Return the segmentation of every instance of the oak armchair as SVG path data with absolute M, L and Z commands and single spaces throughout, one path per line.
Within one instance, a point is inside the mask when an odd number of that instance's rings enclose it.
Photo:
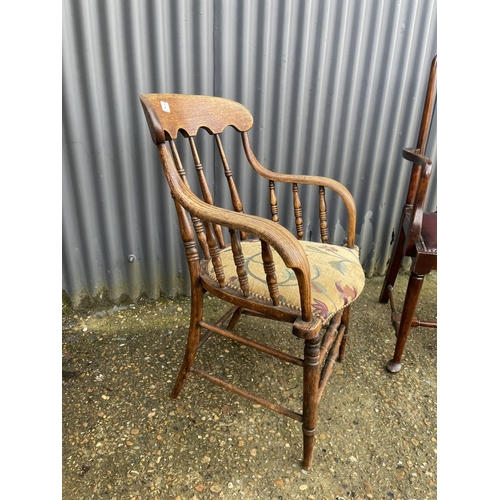
M 324 177 L 282 174 L 270 171 L 260 164 L 251 149 L 248 133 L 253 124 L 253 117 L 243 105 L 230 100 L 211 96 L 168 94 L 144 94 L 140 99 L 153 141 L 157 148 L 176 209 L 190 274 L 191 294 L 191 316 L 184 359 L 171 394 L 172 399 L 178 397 L 188 375 L 194 374 L 303 424 L 303 469 L 311 468 L 318 405 L 335 362 L 344 360 L 351 303 L 358 298 L 364 287 L 364 273 L 359 261 L 359 252 L 354 243 L 356 221 L 355 204 L 350 192 L 337 181 Z M 302 414 L 295 412 L 247 391 L 200 369 L 194 364 L 197 351 L 213 333 L 217 334 L 301 367 L 303 378 Z M 242 203 L 220 135 L 229 125 L 241 134 L 242 144 L 248 163 L 260 175 L 268 181 L 271 220 L 244 213 Z M 304 358 L 297 357 L 232 332 L 242 313 L 292 324 L 291 333 L 304 341 Z M 206 132 L 213 136 L 220 156 L 234 210 L 219 207 L 214 200 L 195 141 L 196 136 Z M 318 211 L 322 242 L 304 241 L 304 226 L 298 186 L 302 184 L 318 186 Z M 345 246 L 329 245 L 326 188 L 337 194 L 344 202 L 348 216 L 347 239 Z M 296 235 L 280 225 L 275 183 L 287 183 L 292 190 Z M 216 323 L 209 323 L 203 316 L 204 295 L 208 292 L 228 303 L 230 308 Z M 187 140 L 201 194 L 200 198 L 191 190 L 176 142 L 183 139 Z

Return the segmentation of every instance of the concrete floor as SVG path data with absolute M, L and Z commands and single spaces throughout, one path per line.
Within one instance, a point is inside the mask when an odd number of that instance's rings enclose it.
M 384 368 L 394 349 L 395 337 L 390 321 L 390 306 L 377 303 L 383 278 L 370 278 L 360 299 L 353 305 L 346 362 L 337 365 L 323 398 L 319 412 L 313 468 L 309 473 L 301 470 L 302 437 L 300 424 L 191 375 L 177 401 L 167 398 L 182 358 L 189 314 L 189 299 L 146 302 L 101 311 L 71 312 L 63 317 L 63 471 L 62 490 L 64 499 L 193 499 L 228 498 L 289 499 L 372 499 L 429 500 L 437 498 L 437 329 L 422 328 L 411 330 L 400 374 L 389 374 Z M 219 337 L 210 339 L 197 356 L 198 365 L 255 392 L 300 412 L 301 370 Z M 291 334 L 291 327 L 270 322 L 264 327 L 254 318 L 244 318 L 236 330 L 247 331 L 250 337 L 300 354 L 300 343 Z M 421 319 L 434 319 L 437 314 L 436 293 L 437 273 L 427 276 L 417 313 Z M 400 275 L 396 284 L 396 301 L 401 308 L 406 276 Z M 219 316 L 220 301 L 207 300 L 207 318 Z

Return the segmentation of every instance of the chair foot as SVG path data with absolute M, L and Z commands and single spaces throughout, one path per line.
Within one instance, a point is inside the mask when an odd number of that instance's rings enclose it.
M 184 366 L 184 362 L 183 365 L 180 370 L 177 377 L 176 382 L 170 394 L 169 398 L 172 399 L 176 399 L 179 395 L 183 387 L 187 377 L 188 373 L 188 368 Z
M 392 373 L 398 373 L 401 369 L 401 361 L 407 341 L 407 338 L 411 328 L 419 297 L 423 282 L 424 276 L 419 275 L 412 271 L 409 279 L 402 312 L 400 316 L 401 319 L 397 329 L 397 339 L 393 357 L 386 365 L 388 371 Z M 390 295 L 391 301 L 391 309 L 395 310 L 395 306 L 393 302 L 392 292 Z M 393 318 L 395 313 L 393 311 Z
M 397 363 L 393 360 L 391 360 L 387 363 L 386 368 L 390 373 L 397 373 L 401 370 L 402 366 L 401 363 Z
M 315 429 L 309 430 L 303 427 L 303 457 L 302 468 L 307 471 L 311 469 L 313 460 L 314 440 L 315 433 Z

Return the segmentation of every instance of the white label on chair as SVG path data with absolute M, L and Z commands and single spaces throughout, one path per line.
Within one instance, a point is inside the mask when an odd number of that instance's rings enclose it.
M 168 103 L 163 101 L 160 101 L 161 106 L 163 111 L 166 112 L 170 112 L 170 108 Z

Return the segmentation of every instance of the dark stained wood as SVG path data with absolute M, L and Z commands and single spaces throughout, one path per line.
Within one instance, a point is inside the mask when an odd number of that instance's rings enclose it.
M 432 61 L 428 79 L 428 84 L 424 106 L 421 119 L 421 123 L 418 136 L 416 149 L 417 149 L 423 154 L 425 154 L 427 144 L 428 136 L 430 129 L 432 110 L 435 98 L 437 85 L 437 55 L 435 55 Z
M 333 363 L 343 361 L 350 306 L 338 312 L 327 325 L 313 315 L 311 271 L 307 255 L 298 240 L 304 238 L 303 217 L 298 184 L 319 186 L 319 216 L 322 242 L 328 241 L 326 195 L 341 196 L 348 216 L 347 246 L 354 248 L 356 221 L 355 204 L 351 194 L 341 183 L 325 177 L 281 174 L 267 170 L 256 159 L 251 149 L 247 133 L 254 122 L 250 112 L 240 104 L 223 98 L 169 94 L 144 94 L 140 98 L 153 141 L 157 146 L 164 173 L 174 200 L 190 274 L 191 292 L 191 317 L 184 358 L 171 394 L 172 399 L 178 397 L 189 373 L 195 374 L 281 414 L 303 423 L 303 469 L 311 469 L 319 401 L 333 370 Z M 302 402 L 303 413 L 300 414 L 226 382 L 194 366 L 196 353 L 214 333 L 302 368 L 303 387 Z M 220 135 L 229 125 L 241 133 L 243 148 L 250 166 L 269 182 L 270 220 L 244 213 L 241 199 Z M 304 342 L 304 360 L 232 332 L 242 314 L 284 322 L 292 324 L 291 333 Z M 233 210 L 227 210 L 217 206 L 210 190 L 194 139 L 201 128 L 213 136 L 222 161 Z M 249 280 L 242 243 L 248 233 L 261 241 L 262 263 L 270 298 L 253 296 L 250 292 Z M 273 252 L 277 253 L 295 275 L 300 299 L 300 310 L 281 304 Z M 292 184 L 293 200 L 292 207 L 297 237 L 279 224 L 278 207 L 275 185 L 277 181 Z M 187 138 L 201 191 L 201 199 L 191 190 L 175 141 Z M 232 305 L 215 323 L 203 319 L 203 300 L 207 292 Z M 223 267 L 220 252 L 225 246 L 223 229 L 228 231 L 239 287 L 225 283 L 233 279 Z M 203 253 L 201 260 L 195 241 L 195 234 Z M 216 282 L 208 271 L 213 266 Z M 191 161 L 183 163 L 188 169 Z
M 406 202 L 402 209 L 389 265 L 380 294 L 379 301 L 385 303 L 390 300 L 392 313 L 391 317 L 397 339 L 393 357 L 386 365 L 388 371 L 395 374 L 401 370 L 401 361 L 410 329 L 417 326 L 437 327 L 437 321 L 419 321 L 414 315 L 425 275 L 433 270 L 437 270 L 437 214 L 428 214 L 424 212 L 425 201 L 432 171 L 432 163 L 425 155 L 436 91 L 437 77 L 437 55 L 432 60 L 428 81 L 425 100 L 416 148 L 403 148 L 402 157 L 413 163 L 406 196 Z M 408 281 L 404 303 L 401 315 L 397 311 L 392 291 L 403 260 L 405 256 L 410 257 L 412 261 L 410 277 Z
M 399 330 L 401 322 L 402 314 L 398 312 L 395 303 L 393 291 L 393 287 L 389 285 L 388 288 L 390 304 L 392 313 L 391 320 L 395 330 L 397 337 L 397 333 Z M 437 321 L 424 321 L 417 318 L 413 317 L 411 321 L 411 328 L 422 326 L 424 327 L 437 328 Z

